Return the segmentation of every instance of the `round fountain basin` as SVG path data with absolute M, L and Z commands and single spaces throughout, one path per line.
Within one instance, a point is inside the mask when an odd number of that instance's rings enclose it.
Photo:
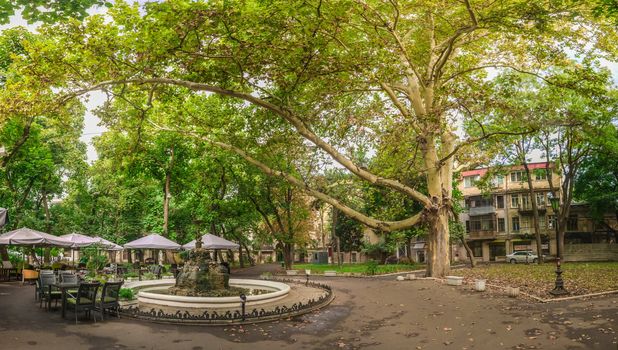
M 138 303 L 145 303 L 154 305 L 175 307 L 182 308 L 234 308 L 239 306 L 240 302 L 240 298 L 235 296 L 229 297 L 204 297 L 180 296 L 162 293 L 164 291 L 175 285 L 175 280 L 149 280 L 145 281 L 130 282 L 126 284 L 126 288 L 140 288 L 137 297 Z M 286 284 L 279 282 L 264 280 L 242 279 L 229 279 L 230 286 L 251 289 L 267 290 L 268 292 L 257 295 L 247 295 L 246 304 L 247 307 L 276 301 L 286 297 L 290 291 L 290 286 Z

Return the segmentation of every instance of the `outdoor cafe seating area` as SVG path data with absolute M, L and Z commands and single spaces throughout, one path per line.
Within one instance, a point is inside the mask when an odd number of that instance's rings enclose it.
M 74 317 L 76 324 L 80 320 L 104 320 L 107 313 L 120 318 L 120 305 L 123 285 L 125 281 L 148 279 L 175 278 L 182 267 L 174 261 L 170 264 L 161 264 L 159 252 L 170 251 L 190 250 L 195 248 L 195 240 L 183 246 L 157 234 L 150 234 L 122 246 L 98 237 L 90 237 L 82 234 L 74 233 L 62 236 L 55 236 L 42 232 L 25 228 L 21 228 L 0 235 L 0 245 L 5 245 L 22 254 L 20 262 L 14 265 L 9 261 L 3 261 L 0 267 L 0 282 L 16 280 L 24 286 L 33 285 L 33 302 L 43 311 L 53 313 L 58 311 L 63 319 L 69 313 Z M 238 248 L 237 244 L 216 236 L 205 234 L 202 239 L 210 250 Z M 34 255 L 38 248 L 61 248 L 63 252 L 62 258 L 70 257 L 69 261 L 57 257 L 54 263 L 42 263 L 42 258 Z M 126 250 L 132 250 L 139 259 L 135 262 L 115 263 L 109 262 L 105 253 Z M 150 257 L 145 259 L 144 250 L 154 254 Z M 85 250 L 89 253 L 79 258 Z M 74 255 L 76 251 L 79 259 L 75 259 Z

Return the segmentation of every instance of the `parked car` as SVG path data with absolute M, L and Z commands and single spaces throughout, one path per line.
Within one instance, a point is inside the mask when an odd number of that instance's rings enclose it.
M 537 263 L 538 261 L 538 255 L 537 255 L 531 251 L 517 251 L 506 255 L 506 261 L 512 263 L 512 264 L 519 263 Z

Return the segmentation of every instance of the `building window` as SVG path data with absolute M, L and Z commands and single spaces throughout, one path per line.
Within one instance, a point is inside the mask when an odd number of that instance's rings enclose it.
M 570 231 L 577 231 L 578 229 L 578 218 L 576 214 L 574 215 L 570 215 L 567 221 L 567 230 Z
M 522 195 L 521 200 L 521 207 L 524 209 L 529 209 L 530 207 L 530 197 L 527 195 Z
M 552 229 L 557 226 L 553 226 L 556 225 L 556 216 L 554 215 L 547 215 L 547 227 L 548 229 Z
M 500 195 L 496 197 L 497 207 L 498 208 L 504 208 L 504 196 Z
M 510 172 L 511 182 L 522 182 L 525 178 L 524 173 L 525 172 L 521 171 Z
M 547 173 L 545 169 L 541 170 L 539 170 L 535 171 L 535 179 L 536 181 L 540 181 L 547 180 Z
M 468 243 L 473 253 L 473 256 L 476 257 L 482 257 L 482 242 L 480 241 L 473 241 Z
M 542 207 L 540 206 L 545 206 L 546 201 L 545 200 L 545 193 L 537 193 L 536 196 L 537 206 Z
M 505 230 L 505 219 L 503 218 L 499 218 L 497 219 L 498 225 L 498 231 L 500 232 L 504 232 Z
M 516 232 L 518 232 L 520 230 L 520 226 L 519 217 L 512 217 L 512 230 Z
M 518 208 L 519 206 L 519 195 L 515 194 L 516 195 L 511 195 L 511 207 L 514 208 Z
M 464 179 L 464 187 L 467 188 L 474 187 L 478 181 L 479 181 L 480 177 L 479 175 L 475 175 L 471 176 L 465 176 Z
M 485 215 L 483 216 L 475 216 L 470 219 L 470 230 L 473 231 L 494 231 L 494 226 L 495 224 L 492 215 Z
M 490 183 L 491 183 L 492 187 L 497 187 L 501 186 L 504 182 L 504 176 L 502 175 L 495 175 L 492 179 Z
M 466 232 L 469 233 L 471 229 L 470 225 L 470 221 L 466 220 L 465 223 L 466 228 Z

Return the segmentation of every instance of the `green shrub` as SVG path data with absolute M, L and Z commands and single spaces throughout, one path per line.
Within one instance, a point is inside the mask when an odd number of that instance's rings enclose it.
M 132 278 L 139 277 L 138 273 L 136 272 L 129 272 L 125 274 L 124 273 L 124 278 Z
M 119 291 L 119 295 L 120 299 L 125 300 L 131 300 L 135 299 L 135 294 L 132 288 L 121 288 Z
M 378 269 L 378 262 L 374 260 L 370 260 L 366 262 L 366 266 L 365 273 L 368 275 L 374 275 L 377 273 Z
M 142 275 L 142 280 L 152 280 L 156 279 L 156 275 L 154 273 L 150 272 L 147 272 Z

